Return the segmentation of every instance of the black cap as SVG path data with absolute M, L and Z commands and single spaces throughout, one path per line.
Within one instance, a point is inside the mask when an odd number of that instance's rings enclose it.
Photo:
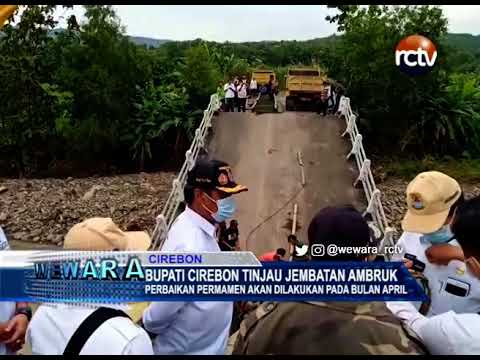
M 368 246 L 370 241 L 370 230 L 368 224 L 360 212 L 350 206 L 344 206 L 342 207 L 326 207 L 319 211 L 312 220 L 308 229 L 308 237 L 310 246 L 317 244 L 322 244 L 326 246 L 334 244 L 340 247 L 359 247 Z M 342 258 L 358 258 L 358 256 L 353 254 L 346 254 L 342 256 L 343 255 L 333 257 L 337 259 Z
M 198 159 L 195 165 L 187 176 L 187 184 L 196 187 L 206 189 L 217 189 L 223 192 L 231 194 L 235 194 L 249 190 L 244 186 L 236 183 L 233 178 L 231 167 L 226 163 L 222 161 L 216 160 Z

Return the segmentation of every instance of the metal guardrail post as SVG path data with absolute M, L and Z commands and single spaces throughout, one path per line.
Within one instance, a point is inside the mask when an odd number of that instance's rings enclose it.
M 358 134 L 355 138 L 352 149 L 346 158 L 348 159 L 353 155 L 358 153 L 359 151 L 360 146 L 362 146 L 362 135 Z
M 375 203 L 377 201 L 379 201 L 380 195 L 380 191 L 379 189 L 375 189 L 372 194 L 366 210 L 364 211 L 364 215 L 366 215 L 366 213 L 369 213 L 373 215 L 374 211 Z
M 360 170 L 358 178 L 355 180 L 354 185 L 355 186 L 357 185 L 358 181 L 362 181 L 363 182 L 367 181 L 368 172 L 370 171 L 371 161 L 368 159 L 366 159 L 362 165 L 361 169 Z
M 350 119 L 347 120 L 347 126 L 344 132 L 341 136 L 342 137 L 343 137 L 347 134 L 351 134 L 349 135 L 352 136 L 354 126 L 356 125 L 356 116 L 354 115 L 352 115 Z

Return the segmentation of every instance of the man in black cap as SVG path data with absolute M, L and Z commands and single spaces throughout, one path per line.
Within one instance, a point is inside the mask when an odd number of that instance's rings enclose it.
M 234 181 L 230 166 L 224 162 L 216 160 L 199 159 L 187 177 L 187 183 L 184 189 L 186 208 L 176 219 L 169 231 L 167 238 L 161 250 L 167 252 L 181 251 L 186 252 L 221 252 L 216 237 L 216 225 L 225 221 L 233 216 L 236 208 L 233 195 L 248 190 L 245 186 L 238 184 Z M 197 354 L 208 355 L 223 355 L 226 349 L 232 317 L 233 309 L 233 302 L 157 302 L 150 305 L 143 314 L 143 324 L 148 331 L 157 335 L 153 341 L 154 354 L 191 355 Z
M 399 320 L 395 318 L 382 302 L 337 302 L 326 303 L 320 302 L 267 302 L 260 305 L 257 309 L 246 316 L 240 328 L 232 354 L 275 354 L 336 355 L 342 354 L 357 355 L 388 354 L 423 354 L 424 350 L 418 340 L 404 331 Z M 308 237 L 310 248 L 314 245 L 328 245 L 361 247 L 368 246 L 370 242 L 370 231 L 367 223 L 360 213 L 351 207 L 328 207 L 321 210 L 312 220 L 308 229 Z M 367 255 L 344 254 L 335 256 L 314 256 L 310 261 L 367 261 Z

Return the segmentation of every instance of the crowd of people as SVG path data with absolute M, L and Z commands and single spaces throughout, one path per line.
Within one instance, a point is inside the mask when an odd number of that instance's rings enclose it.
M 292 302 L 236 303 L 220 301 L 214 302 L 153 302 L 144 311 L 140 323 L 135 323 L 127 314 L 128 304 L 110 305 L 41 304 L 33 316 L 28 304 L 2 302 L 0 308 L 0 354 L 11 354 L 18 350 L 27 338 L 33 354 L 135 354 L 139 355 L 164 354 L 175 355 L 208 354 L 225 355 L 228 339 L 234 332 L 233 354 L 460 354 L 480 354 L 480 243 L 477 238 L 480 231 L 480 197 L 466 199 L 457 181 L 446 174 L 431 171 L 421 173 L 412 180 L 406 190 L 406 212 L 402 223 L 403 233 L 397 244 L 402 250 L 393 260 L 402 261 L 428 292 L 430 301 L 422 303 L 400 301 L 376 302 Z M 236 196 L 249 189 L 235 181 L 229 163 L 201 158 L 188 174 L 184 191 L 185 209 L 175 220 L 162 247 L 162 251 L 205 252 L 239 250 L 238 222 L 232 220 L 236 210 Z M 371 245 L 371 231 L 365 217 L 351 205 L 323 207 L 311 220 L 307 230 L 309 247 L 315 244 L 364 247 Z M 65 237 L 64 248 L 70 250 L 147 250 L 151 244 L 148 233 L 139 231 L 123 231 L 108 218 L 92 218 L 72 227 Z M 354 253 L 318 256 L 307 261 L 372 261 L 368 254 Z M 262 261 L 286 261 L 286 249 L 280 248 L 261 257 Z M 8 241 L 0 231 L 0 247 L 8 249 Z M 299 243 L 295 236 L 289 236 L 291 246 Z
M 246 112 L 246 104 L 249 93 L 250 88 L 247 84 L 247 81 L 245 75 L 240 79 L 237 77 L 228 81 L 223 87 L 223 93 L 219 92 L 220 99 L 223 99 L 223 110 L 227 112 L 235 112 L 235 108 L 240 112 Z
M 232 78 L 224 85 L 220 84 L 217 90 L 217 94 L 222 102 L 222 110 L 226 112 L 245 112 L 247 108 L 247 99 L 250 97 L 255 97 L 259 94 L 261 90 L 254 75 L 248 83 L 245 75 L 240 78 L 238 77 Z M 264 89 L 264 93 L 268 95 L 273 101 L 273 96 L 277 94 L 279 90 L 277 81 L 274 75 L 271 75 L 268 83 Z

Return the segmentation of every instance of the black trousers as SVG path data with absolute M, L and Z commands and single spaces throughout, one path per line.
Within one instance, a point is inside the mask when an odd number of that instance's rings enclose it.
M 245 112 L 246 110 L 246 102 L 247 98 L 238 98 L 238 111 L 241 112 Z
M 322 113 L 324 117 L 325 116 L 327 115 L 328 101 L 329 100 L 325 101 L 320 100 L 318 104 L 317 114 L 318 112 L 318 114 Z
M 235 100 L 234 98 L 225 98 L 225 111 L 228 112 L 234 112 Z

